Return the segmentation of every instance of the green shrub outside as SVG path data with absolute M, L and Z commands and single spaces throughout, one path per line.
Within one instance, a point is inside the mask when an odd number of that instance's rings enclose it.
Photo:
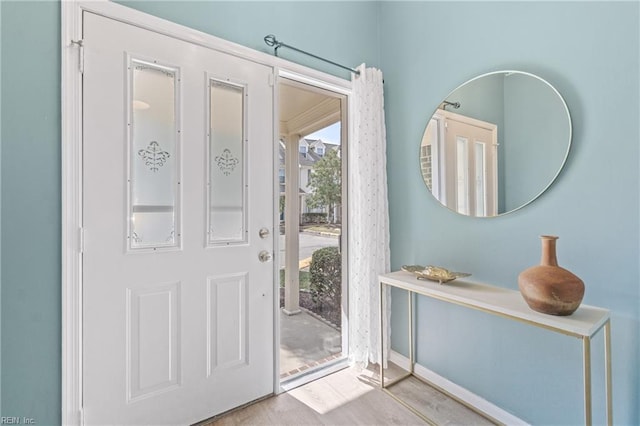
M 313 224 L 321 224 L 328 223 L 327 217 L 327 213 L 323 213 L 319 212 L 317 213 L 313 213 L 309 212 L 311 213 L 303 213 L 302 215 L 303 223 L 306 224 L 312 223 Z
M 312 299 L 316 304 L 331 303 L 331 301 L 339 301 L 341 296 L 341 255 L 338 247 L 327 247 L 314 251 L 310 265 L 310 288 Z

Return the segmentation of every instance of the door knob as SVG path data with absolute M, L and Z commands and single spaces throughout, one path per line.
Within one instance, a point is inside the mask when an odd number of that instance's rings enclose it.
M 269 251 L 263 250 L 258 255 L 260 261 L 264 263 L 270 261 L 272 256 L 271 257 L 271 253 Z
M 260 229 L 258 234 L 261 239 L 265 239 L 269 236 L 270 232 L 268 228 L 264 227 Z

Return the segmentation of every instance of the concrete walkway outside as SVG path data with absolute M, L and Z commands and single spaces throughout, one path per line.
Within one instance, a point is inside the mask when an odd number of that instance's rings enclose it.
M 341 333 L 323 321 L 314 317 L 304 310 L 298 314 L 290 316 L 285 314 L 280 310 L 280 328 L 281 332 L 280 341 L 280 377 L 284 378 L 314 367 L 328 361 L 339 357 L 341 353 Z
M 341 332 L 302 309 L 300 314 L 289 316 L 280 311 L 281 342 L 280 347 L 280 377 L 283 378 L 294 375 L 322 364 L 341 355 Z M 321 248 L 329 246 L 338 246 L 338 236 L 317 235 L 313 233 L 299 232 L 299 249 L 298 256 L 300 269 L 308 268 L 313 252 Z M 284 268 L 285 256 L 285 236 L 280 234 L 280 269 Z

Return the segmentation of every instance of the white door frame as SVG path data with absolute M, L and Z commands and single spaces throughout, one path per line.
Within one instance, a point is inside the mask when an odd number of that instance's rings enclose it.
M 347 313 L 342 315 L 341 336 L 342 357 L 336 363 L 329 363 L 317 369 L 312 370 L 290 380 L 288 378 L 280 388 L 280 391 L 286 391 L 302 385 L 316 379 L 340 370 L 348 365 L 349 331 L 349 317 L 348 313 L 349 299 L 348 285 L 349 269 L 349 248 L 347 243 L 349 230 L 348 216 L 349 218 L 348 175 L 349 165 L 347 160 L 349 156 L 350 139 L 352 132 L 352 127 L 350 117 L 352 117 L 352 102 L 349 102 L 351 91 L 347 89 L 337 87 L 282 68 L 276 68 L 276 89 L 282 84 L 299 83 L 307 88 L 324 94 L 328 91 L 334 94 L 340 103 L 339 121 L 341 125 L 340 138 L 341 138 L 342 176 L 347 177 L 342 180 L 342 199 L 347 201 L 341 205 L 342 228 L 341 233 L 341 260 L 342 264 L 341 291 L 341 304 L 342 312 Z M 280 89 L 275 91 L 275 99 L 276 105 L 280 105 Z M 288 237 L 285 241 L 287 255 L 291 253 L 289 246 L 292 242 Z M 280 343 L 280 326 L 276 331 L 276 341 Z M 279 354 L 275 354 L 278 359 L 276 366 L 279 374 Z M 290 266 L 289 259 L 285 259 L 285 268 Z M 296 141 L 295 157 L 297 163 L 297 139 Z M 285 294 L 285 313 L 286 311 L 287 298 Z M 298 178 L 297 173 L 293 173 L 294 179 Z M 289 80 L 289 82 L 281 82 L 280 79 Z M 291 222 L 286 217 L 285 222 Z M 278 383 L 284 382 L 278 378 Z M 293 135 L 299 132 L 293 131 Z M 279 137 L 283 136 L 279 132 Z M 296 259 L 295 264 L 299 264 Z
M 62 305 L 61 420 L 64 425 L 83 425 L 82 410 L 82 251 L 83 244 L 82 217 L 82 47 L 82 16 L 84 11 L 90 12 L 192 43 L 233 55 L 274 68 L 275 75 L 285 75 L 290 78 L 350 96 L 351 92 L 351 82 L 219 38 L 106 0 L 90 1 L 69 0 L 61 2 L 61 111 L 62 115 L 61 130 L 62 249 L 61 300 Z M 274 342 L 274 392 L 279 393 L 279 316 L 275 315 Z M 277 91 L 274 101 L 274 141 L 278 141 L 279 124 Z M 274 143 L 274 171 L 278 168 L 278 145 Z M 274 203 L 274 230 L 278 228 L 278 204 Z M 279 292 L 274 292 L 274 313 L 279 308 Z M 278 193 L 277 173 L 274 179 L 274 193 Z M 275 247 L 276 265 L 279 250 L 276 238 Z

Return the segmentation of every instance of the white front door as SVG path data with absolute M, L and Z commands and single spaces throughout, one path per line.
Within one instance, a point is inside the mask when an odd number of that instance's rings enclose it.
M 186 424 L 196 422 L 273 392 L 274 374 L 274 266 L 269 257 L 273 251 L 273 105 L 272 68 L 91 13 L 83 12 L 84 67 L 83 84 L 83 219 L 84 236 L 83 267 L 83 409 L 86 424 Z
M 446 192 L 446 205 L 453 210 L 466 215 L 483 217 L 498 215 L 497 141 L 497 125 L 446 111 L 441 114 L 445 116 L 444 143 L 444 177 L 443 186 Z

